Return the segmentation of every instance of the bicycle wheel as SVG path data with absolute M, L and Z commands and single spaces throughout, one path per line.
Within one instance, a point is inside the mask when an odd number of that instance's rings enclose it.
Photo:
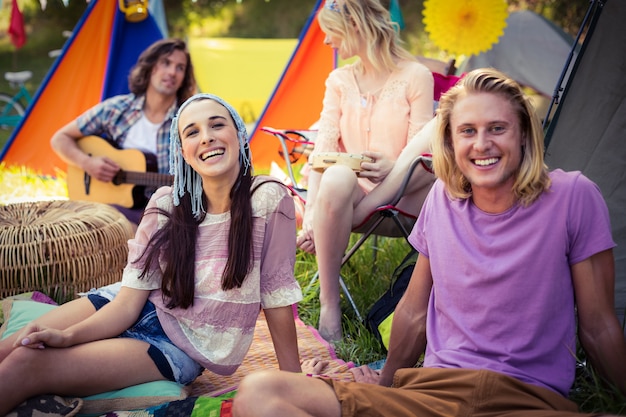
M 25 113 L 25 110 L 21 103 L 13 100 L 12 96 L 5 93 L 0 93 L 0 129 L 5 130 L 13 130 L 19 123 Z

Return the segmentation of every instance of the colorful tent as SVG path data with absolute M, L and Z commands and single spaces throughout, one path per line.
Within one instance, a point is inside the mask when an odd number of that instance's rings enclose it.
M 57 129 L 103 99 L 127 91 L 127 74 L 140 52 L 152 42 L 165 36 L 162 1 L 150 1 L 150 16 L 140 23 L 127 23 L 115 0 L 92 0 L 60 55 L 37 92 L 21 125 L 17 127 L 0 155 L 0 159 L 8 165 L 23 165 L 47 175 L 55 175 L 57 170 L 66 170 L 66 164 L 50 149 L 49 140 Z M 251 134 L 251 142 L 255 168 L 266 169 L 274 159 L 280 163 L 282 159 L 277 155 L 278 145 L 273 138 L 261 132 L 259 127 L 266 126 L 302 129 L 310 126 L 319 118 L 323 97 L 325 79 L 337 63 L 333 49 L 323 44 L 324 34 L 317 23 L 316 14 L 325 1 L 318 0 L 298 39 L 296 46 L 281 75 Z
M 321 111 L 326 79 L 328 75 L 336 66 L 336 58 L 333 49 L 323 43 L 325 35 L 319 26 L 316 18 L 317 12 L 324 4 L 324 0 L 318 0 L 300 36 L 295 50 L 255 126 L 251 134 L 251 149 L 253 157 L 253 164 L 256 169 L 268 169 L 273 160 L 280 165 L 284 165 L 278 153 L 279 145 L 275 138 L 260 131 L 261 127 L 267 126 L 279 129 L 306 129 L 318 120 Z
M 151 0 L 148 19 L 135 23 L 126 21 L 124 13 L 119 10 L 118 0 L 92 0 L 65 45 L 62 52 L 53 65 L 39 88 L 20 125 L 15 129 L 0 155 L 0 159 L 8 165 L 23 165 L 46 175 L 56 175 L 57 170 L 65 171 L 67 165 L 50 149 L 49 140 L 58 129 L 103 99 L 114 95 L 128 92 L 127 80 L 129 71 L 140 53 L 153 42 L 164 37 L 162 29 L 160 0 Z

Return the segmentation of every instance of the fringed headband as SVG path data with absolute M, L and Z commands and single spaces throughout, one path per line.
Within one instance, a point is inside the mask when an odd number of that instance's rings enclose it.
M 178 128 L 179 117 L 184 108 L 194 101 L 208 99 L 218 102 L 228 110 L 236 126 L 240 150 L 240 155 L 239 159 L 240 163 L 244 168 L 244 174 L 250 169 L 252 162 L 249 147 L 247 130 L 243 121 L 237 111 L 229 104 L 219 97 L 208 93 L 199 93 L 189 98 L 181 105 L 172 121 L 170 129 L 170 174 L 174 176 L 174 181 L 172 189 L 174 205 L 177 206 L 180 204 L 180 199 L 186 192 L 190 193 L 192 205 L 192 211 L 195 218 L 198 219 L 206 212 L 202 205 L 202 178 L 184 159 L 182 155 L 181 144 Z

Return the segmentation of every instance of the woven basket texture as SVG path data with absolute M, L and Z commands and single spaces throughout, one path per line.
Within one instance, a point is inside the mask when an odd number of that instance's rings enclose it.
M 106 204 L 75 201 L 56 200 L 50 201 L 19 203 L 0 206 L 0 298 L 37 290 L 48 295 L 60 303 L 73 299 L 77 293 L 119 281 L 127 260 L 128 250 L 127 242 L 134 232 L 131 223 L 116 209 Z

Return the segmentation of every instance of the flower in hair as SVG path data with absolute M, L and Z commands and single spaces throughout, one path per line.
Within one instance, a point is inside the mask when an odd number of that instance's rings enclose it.
M 330 10 L 335 12 L 340 13 L 340 10 L 336 0 L 326 0 L 325 7 Z

